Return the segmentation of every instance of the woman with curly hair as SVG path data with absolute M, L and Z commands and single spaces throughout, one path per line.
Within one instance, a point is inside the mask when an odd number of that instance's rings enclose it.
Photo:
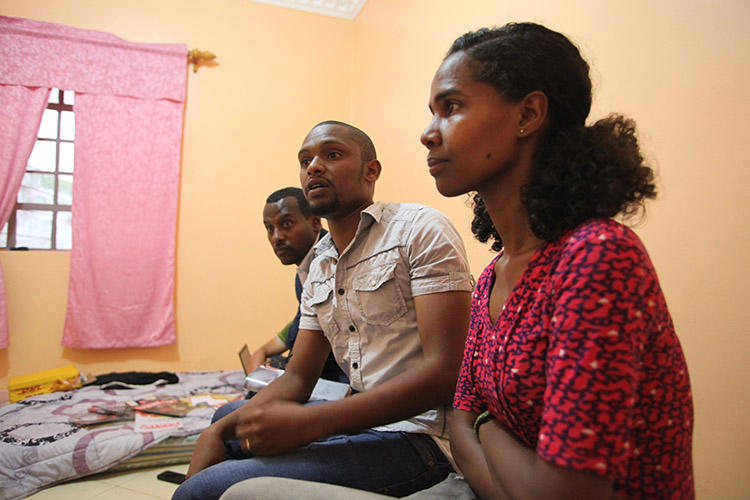
M 641 240 L 628 228 L 612 219 L 640 212 L 646 199 L 655 197 L 654 174 L 644 162 L 637 143 L 633 121 L 616 114 L 586 126 L 591 104 L 590 68 L 567 37 L 536 24 L 522 23 L 468 33 L 456 39 L 432 81 L 430 104 L 433 118 L 420 138 L 429 151 L 427 162 L 439 192 L 446 197 L 475 192 L 473 233 L 499 253 L 480 276 L 473 297 L 471 322 L 455 397 L 451 431 L 453 457 L 474 491 L 483 498 L 694 498 L 691 451 L 693 406 L 686 364 L 656 274 Z

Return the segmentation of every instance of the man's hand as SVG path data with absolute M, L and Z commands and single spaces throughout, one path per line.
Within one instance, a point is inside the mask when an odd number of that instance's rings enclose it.
M 319 437 L 316 431 L 318 426 L 310 416 L 309 408 L 297 403 L 286 401 L 271 401 L 261 407 L 252 409 L 244 414 L 237 423 L 236 432 L 238 439 L 243 447 L 249 446 L 249 450 L 256 456 L 269 456 L 285 453 L 305 445 Z
M 222 439 L 214 426 L 211 426 L 202 433 L 196 444 L 186 476 L 188 478 L 196 474 L 202 470 L 226 459 L 226 451 Z
M 267 358 L 264 351 L 258 350 L 253 353 L 250 359 L 250 363 L 248 367 L 248 371 L 252 371 L 265 363 Z
M 274 355 L 281 354 L 287 350 L 286 345 L 276 336 L 274 336 L 254 352 L 252 354 L 250 360 L 250 366 L 247 368 L 251 371 L 265 363 L 268 357 Z

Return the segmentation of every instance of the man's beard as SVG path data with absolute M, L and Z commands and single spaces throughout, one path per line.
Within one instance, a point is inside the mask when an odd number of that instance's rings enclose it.
M 308 199 L 308 202 L 310 206 L 310 210 L 312 214 L 323 217 L 340 212 L 342 208 L 340 201 L 335 191 L 334 191 L 332 199 L 325 201 L 316 204 Z M 364 177 L 364 171 L 365 161 L 360 164 L 359 181 L 361 182 Z
M 334 198 L 330 200 L 319 203 L 315 203 L 313 202 L 309 203 L 311 213 L 318 216 L 325 216 L 329 214 L 335 213 L 339 208 L 340 204 L 337 196 L 334 196 Z

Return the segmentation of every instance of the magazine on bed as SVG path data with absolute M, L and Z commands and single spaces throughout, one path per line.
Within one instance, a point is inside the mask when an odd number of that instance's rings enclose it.
M 88 408 L 88 412 L 106 415 L 120 415 L 133 417 L 133 408 L 125 402 L 106 402 L 93 405 Z
M 69 417 L 69 423 L 78 426 L 84 427 L 126 421 L 132 421 L 134 418 L 133 414 L 123 415 L 99 413 L 89 412 L 76 414 Z
M 178 398 L 162 394 L 125 402 L 114 402 L 94 404 L 88 408 L 87 412 L 73 415 L 69 419 L 70 423 L 79 426 L 89 426 L 135 420 L 138 425 L 138 416 L 150 415 L 152 417 L 184 417 L 194 409 L 202 407 L 218 407 L 228 402 L 242 397 L 241 393 L 223 394 L 200 393 L 201 394 L 185 398 Z
M 165 416 L 180 417 L 187 415 L 191 411 L 196 408 L 189 400 L 165 397 L 158 397 L 152 400 L 147 399 L 143 400 L 138 400 L 132 409 L 142 412 Z

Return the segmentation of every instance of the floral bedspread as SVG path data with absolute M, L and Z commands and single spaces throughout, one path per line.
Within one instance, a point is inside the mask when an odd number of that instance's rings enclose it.
M 209 425 L 214 408 L 197 408 L 184 417 L 182 427 L 143 433 L 135 431 L 133 421 L 120 422 L 90 427 L 79 427 L 68 422 L 69 417 L 87 411 L 91 405 L 129 401 L 155 395 L 167 395 L 181 398 L 205 393 L 226 394 L 241 392 L 244 376 L 243 371 L 178 372 L 179 384 L 146 385 L 133 389 L 102 389 L 95 385 L 70 391 L 34 396 L 19 402 L 0 407 L 0 499 L 22 498 L 53 485 L 106 470 L 115 465 L 172 436 L 184 436 L 199 433 Z

